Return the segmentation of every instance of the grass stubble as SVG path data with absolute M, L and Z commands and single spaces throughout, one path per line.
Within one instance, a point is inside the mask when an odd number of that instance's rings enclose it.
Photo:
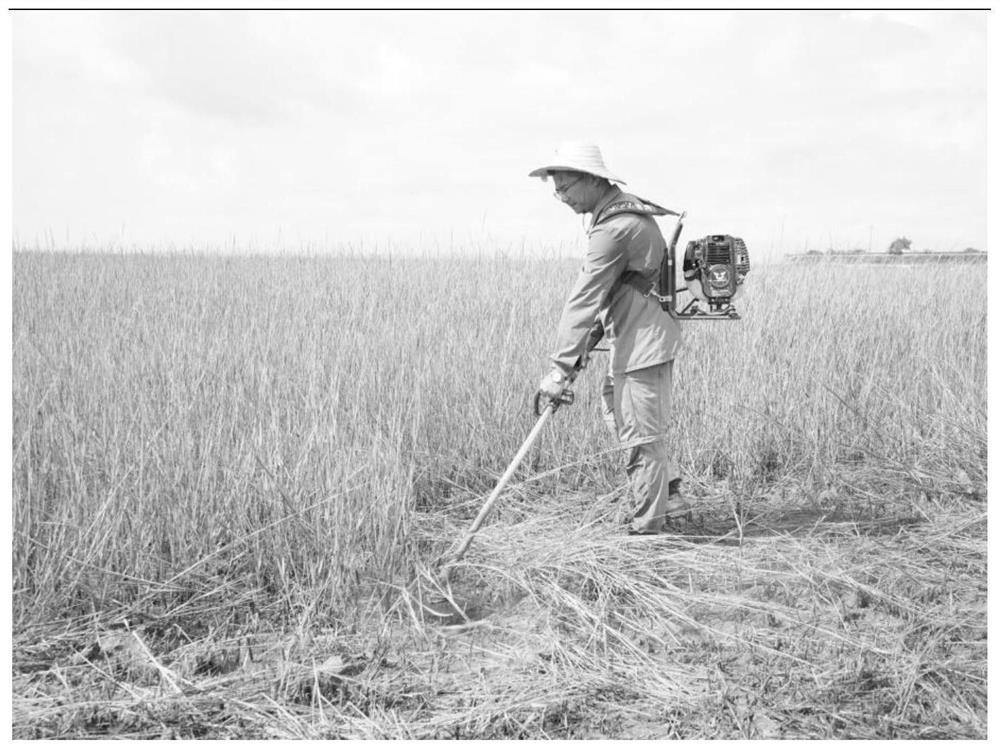
M 253 257 L 15 253 L 13 261 L 13 732 L 15 737 L 468 738 L 986 738 L 986 293 L 977 267 L 761 266 L 750 275 L 737 323 L 689 323 L 675 374 L 676 433 L 670 435 L 700 522 L 687 534 L 640 539 L 623 534 L 627 503 L 620 456 L 597 416 L 601 355 L 580 379 L 576 405 L 559 411 L 444 592 L 468 616 L 428 622 L 405 586 L 460 537 L 534 422 L 528 406 L 575 264 L 509 259 Z

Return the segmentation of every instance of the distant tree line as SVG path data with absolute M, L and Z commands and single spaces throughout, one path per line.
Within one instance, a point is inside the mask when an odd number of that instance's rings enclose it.
M 900 255 L 911 250 L 912 240 L 904 236 L 900 236 L 893 240 L 888 246 L 887 252 L 891 255 Z M 866 254 L 866 250 L 862 248 L 857 248 L 846 250 L 838 250 L 831 248 L 825 251 L 817 250 L 809 250 L 803 254 L 810 256 L 831 255 L 851 255 Z M 967 247 L 960 253 L 971 254 L 980 254 L 984 251 L 971 247 Z M 924 254 L 932 254 L 938 252 L 928 249 L 920 251 Z

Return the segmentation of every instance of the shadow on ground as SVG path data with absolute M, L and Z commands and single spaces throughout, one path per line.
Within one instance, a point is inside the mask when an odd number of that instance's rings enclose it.
M 726 545 L 738 545 L 748 540 L 780 536 L 806 537 L 821 535 L 893 536 L 905 529 L 927 522 L 924 517 L 917 515 L 883 517 L 879 518 L 867 517 L 851 509 L 839 508 L 832 509 L 814 508 L 778 508 L 765 510 L 741 518 L 736 515 L 724 518 L 717 515 L 696 515 L 695 521 L 682 532 L 692 540 L 696 537 L 699 542 Z

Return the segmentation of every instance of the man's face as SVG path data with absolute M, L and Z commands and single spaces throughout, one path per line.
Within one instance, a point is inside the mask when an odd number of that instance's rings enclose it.
M 551 173 L 556 197 L 569 206 L 575 212 L 580 214 L 589 212 L 596 203 L 594 180 L 587 174 L 569 171 L 556 171 Z

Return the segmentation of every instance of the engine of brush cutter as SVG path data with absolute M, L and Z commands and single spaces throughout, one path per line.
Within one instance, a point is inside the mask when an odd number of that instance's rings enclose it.
M 740 318 L 732 304 L 749 271 L 750 266 L 747 248 L 742 239 L 728 235 L 710 235 L 701 239 L 691 241 L 687 244 L 682 267 L 687 289 L 696 297 L 677 315 L 681 317 L 722 318 Z M 699 302 L 708 304 L 708 309 L 704 310 L 699 307 Z

